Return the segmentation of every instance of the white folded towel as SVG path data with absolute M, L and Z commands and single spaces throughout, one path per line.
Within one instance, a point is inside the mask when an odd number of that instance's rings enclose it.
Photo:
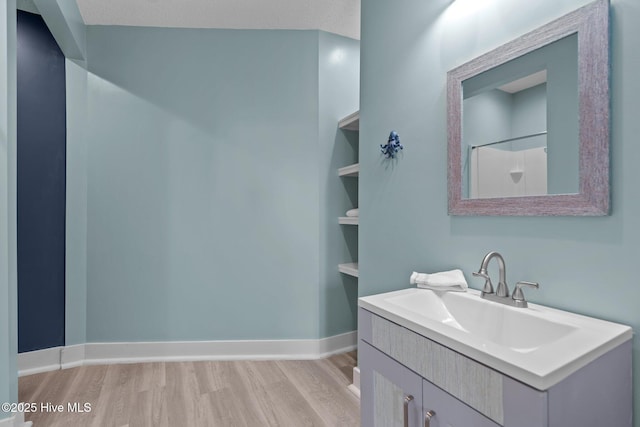
M 358 217 L 359 215 L 358 208 L 354 208 L 356 209 L 352 209 L 346 212 L 346 216 L 349 217 Z
M 410 278 L 410 284 L 416 284 L 419 288 L 423 288 L 435 290 L 452 291 L 456 291 L 467 292 L 468 286 L 463 273 L 460 269 L 455 269 L 448 271 L 431 274 L 413 272 Z

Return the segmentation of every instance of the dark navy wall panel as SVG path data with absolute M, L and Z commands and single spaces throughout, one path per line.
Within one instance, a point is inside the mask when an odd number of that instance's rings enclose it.
M 66 110 L 65 59 L 49 30 L 39 15 L 18 11 L 17 44 L 17 167 L 18 307 L 18 342 L 19 352 L 23 352 L 64 345 L 65 293 L 65 186 L 66 164 Z

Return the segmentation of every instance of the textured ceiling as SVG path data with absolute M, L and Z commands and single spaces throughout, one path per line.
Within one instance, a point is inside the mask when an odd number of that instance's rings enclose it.
M 315 29 L 335 33 L 356 39 L 360 39 L 360 0 L 107 0 L 76 0 L 86 25 L 117 25 L 198 28 L 255 29 Z

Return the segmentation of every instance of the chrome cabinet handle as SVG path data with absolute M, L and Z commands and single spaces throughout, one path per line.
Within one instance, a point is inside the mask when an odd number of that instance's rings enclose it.
M 404 412 L 404 427 L 409 427 L 409 403 L 415 398 L 411 395 L 406 395 L 404 398 L 403 406 Z
M 436 415 L 435 411 L 429 410 L 429 411 L 425 413 L 425 420 L 424 427 L 430 427 L 430 422 L 432 418 Z

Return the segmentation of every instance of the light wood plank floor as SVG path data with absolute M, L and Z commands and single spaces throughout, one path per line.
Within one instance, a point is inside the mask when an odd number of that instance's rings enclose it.
M 352 369 L 356 364 L 356 351 L 320 360 L 308 361 L 231 361 L 152 363 L 99 366 L 87 366 L 26 376 L 19 379 L 19 398 L 21 402 L 35 402 L 38 407 L 38 412 L 26 414 L 25 419 L 33 421 L 34 427 L 63 427 L 80 426 L 113 427 L 248 426 L 327 426 L 336 427 L 360 425 L 359 400 L 346 388 L 352 382 Z M 75 402 L 91 404 L 91 412 L 69 413 L 67 405 Z M 48 403 L 64 405 L 64 413 L 42 412 L 39 405 Z

